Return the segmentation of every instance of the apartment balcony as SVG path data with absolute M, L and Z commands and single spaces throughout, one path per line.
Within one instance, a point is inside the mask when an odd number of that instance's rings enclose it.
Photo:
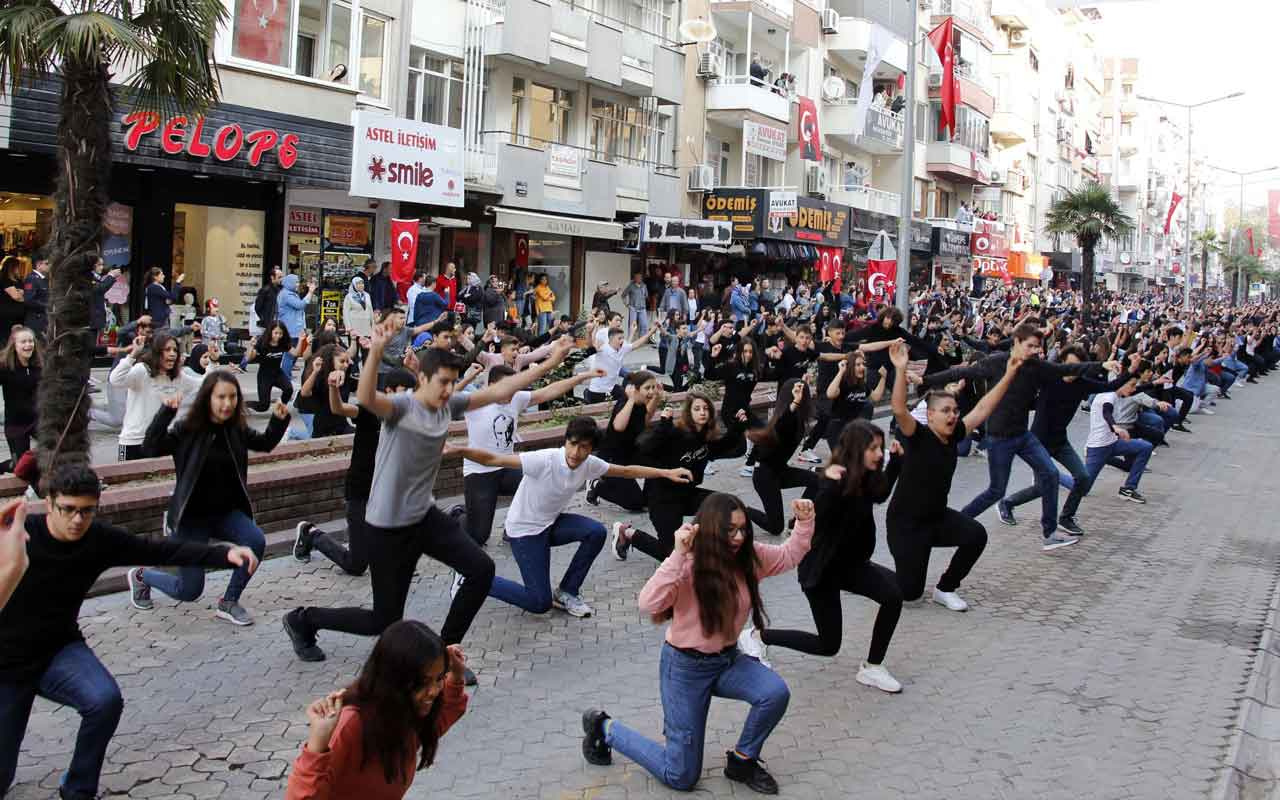
M 1030 190 L 1028 176 L 1021 168 L 1012 167 L 1004 169 L 994 168 L 991 173 L 991 186 L 1001 186 L 1004 190 L 1020 196 Z
M 910 8 L 906 4 L 892 0 L 827 0 L 827 7 L 835 11 L 839 17 L 839 24 L 836 33 L 823 36 L 828 49 L 853 50 L 865 53 L 871 25 L 877 24 L 893 33 L 902 43 L 903 51 L 900 59 L 895 58 L 896 54 L 893 49 L 886 58 L 895 66 L 905 62 L 905 43 L 910 34 Z M 861 42 L 861 47 L 848 47 L 847 40 L 852 36 L 855 43 Z
M 1130 132 L 1129 134 L 1121 134 L 1117 143 L 1119 151 L 1122 155 L 1133 154 L 1139 150 L 1141 144 L 1139 138 Z
M 941 18 L 950 16 L 963 27 L 984 39 L 989 46 L 996 41 L 996 31 L 980 0 L 931 0 L 930 9 L 934 24 L 941 22 Z
M 1112 183 L 1119 191 L 1138 191 L 1147 184 L 1144 176 L 1135 171 L 1129 171 L 1121 170 L 1113 174 Z
M 843 186 L 832 188 L 828 194 L 828 199 L 832 202 L 846 205 L 860 210 L 898 217 L 900 210 L 901 197 L 899 193 L 885 191 L 866 186 Z
M 613 88 L 634 96 L 658 98 L 662 103 L 683 103 L 684 81 L 684 53 L 659 30 L 647 30 L 571 4 L 565 0 L 488 0 L 484 44 L 486 56 L 513 60 L 523 66 L 533 65 L 568 79 L 586 81 Z
M 1118 105 L 1121 118 L 1130 118 L 1136 116 L 1139 111 L 1139 101 L 1135 98 L 1130 97 L 1126 98 L 1122 98 Z
M 995 112 L 994 83 L 990 75 L 981 74 L 968 63 L 958 63 L 955 68 L 955 74 L 960 86 L 960 102 L 973 108 L 988 118 Z M 930 99 L 939 98 L 942 81 L 942 73 L 940 68 L 936 71 L 930 70 L 928 80 Z
M 1031 10 L 1028 5 L 1027 0 L 991 0 L 991 18 L 997 25 L 1006 26 L 1015 30 L 1023 30 L 1032 26 L 1033 19 Z
M 762 122 L 791 124 L 791 98 L 775 92 L 772 88 L 755 83 L 746 75 L 722 77 L 711 82 L 705 91 L 705 108 L 708 118 L 715 122 L 733 127 L 740 127 L 744 116 Z
M 991 176 L 991 163 L 985 156 L 960 144 L 949 142 L 930 142 L 927 147 L 927 168 L 929 172 L 940 175 L 948 179 L 967 184 L 989 185 Z
M 846 99 L 836 103 L 824 102 L 821 127 L 824 134 L 838 140 L 842 145 L 858 148 L 877 155 L 898 155 L 903 149 L 904 119 L 902 113 L 896 114 L 888 110 L 874 107 L 869 107 L 862 132 L 855 131 L 854 109 L 856 100 Z
M 1017 96 L 999 97 L 990 124 L 990 132 L 993 139 L 1005 145 L 1022 144 L 1034 138 L 1034 124 L 1033 107 L 1027 99 Z
M 827 50 L 837 53 L 850 61 L 865 60 L 870 43 L 871 32 L 874 22 L 865 18 L 853 17 L 841 17 L 835 33 L 824 36 Z M 880 67 L 887 67 L 899 73 L 905 73 L 908 65 L 907 46 L 905 39 L 900 37 L 895 39 L 884 55 Z
M 501 197 L 500 205 L 578 216 L 613 219 L 619 208 L 620 187 L 619 165 L 586 148 L 493 130 L 480 132 L 481 144 L 468 150 L 465 169 L 467 182 L 494 188 Z M 651 188 L 646 183 L 644 191 L 662 195 L 663 183 Z M 679 180 L 674 185 L 679 195 Z
M 751 12 L 759 19 L 772 21 L 789 29 L 795 14 L 795 5 L 794 0 L 710 0 L 712 14 L 723 12 Z

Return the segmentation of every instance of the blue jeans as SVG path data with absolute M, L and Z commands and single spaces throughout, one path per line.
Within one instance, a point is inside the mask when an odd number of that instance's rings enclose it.
M 649 314 L 647 309 L 627 308 L 627 321 L 628 331 L 625 338 L 629 339 L 643 331 L 647 331 L 649 326 Z M 635 334 L 630 333 L 634 328 Z
M 612 722 L 606 736 L 607 744 L 646 769 L 666 786 L 683 791 L 692 790 L 701 775 L 706 722 L 712 696 L 749 702 L 751 708 L 735 749 L 749 758 L 759 758 L 766 739 L 781 720 L 789 704 L 790 692 L 782 678 L 755 659 L 743 655 L 736 648 L 720 655 L 695 657 L 664 643 L 660 659 L 660 690 L 664 713 L 664 744 L 659 744 L 616 721 Z
M 1059 485 L 1071 491 L 1078 482 L 1087 480 L 1087 474 L 1085 466 L 1080 457 L 1068 441 L 1060 445 L 1047 449 L 1048 454 L 1066 469 L 1068 473 L 1059 473 Z M 1004 499 L 1010 507 L 1015 507 L 1035 499 L 1040 496 L 1040 489 L 1037 484 L 1020 491 Z M 1068 516 L 1064 510 L 1060 516 L 1064 517 Z
M 292 373 L 296 360 L 291 350 L 287 350 L 282 354 L 281 363 L 281 370 L 289 381 L 292 382 Z M 296 336 L 295 341 L 296 344 Z
M 299 412 L 295 408 L 294 413 L 300 418 L 304 425 L 305 429 L 305 433 L 300 433 L 295 429 L 290 427 L 287 438 L 292 441 L 301 440 L 308 440 L 313 438 L 314 422 L 315 415 L 307 413 Z
M 1014 437 L 998 437 L 988 434 L 984 439 L 989 471 L 989 486 L 960 511 L 966 516 L 974 519 L 1004 497 L 1011 472 L 1014 456 L 1019 457 L 1033 469 L 1042 504 L 1042 533 L 1047 538 L 1057 529 L 1058 493 L 1059 480 L 1058 472 L 1045 448 L 1031 432 L 1027 431 Z
M 1129 474 L 1124 484 L 1125 488 L 1136 489 L 1154 447 L 1149 441 L 1135 438 L 1126 441 L 1118 439 L 1110 445 L 1103 447 L 1091 447 L 1087 449 L 1085 480 L 1078 482 L 1065 501 L 1062 512 L 1063 516 L 1073 517 L 1080 502 L 1088 493 L 1105 465 L 1114 461 L 1119 460 L 1115 465 L 1127 467 Z
M 265 550 L 265 537 L 262 531 L 247 514 L 237 509 L 219 516 L 186 518 L 171 535 L 175 538 L 206 543 L 211 539 L 218 539 L 236 545 L 250 547 L 260 560 Z M 205 571 L 203 567 L 183 567 L 172 573 L 151 568 L 140 572 L 144 583 L 180 601 L 194 601 L 200 597 L 204 589 Z M 234 570 L 223 598 L 230 602 L 237 602 L 251 577 L 245 567 L 239 567 Z
M 578 547 L 558 587 L 568 594 L 577 596 L 593 562 L 604 546 L 607 533 L 604 525 L 590 518 L 576 514 L 560 514 L 552 525 L 537 535 L 511 538 L 510 546 L 524 581 L 523 585 L 501 577 L 494 577 L 488 596 L 533 613 L 546 613 L 552 606 L 552 592 L 550 578 L 550 548 L 578 542 Z
M 76 641 L 66 645 L 57 653 L 41 675 L 21 683 L 0 683 L 0 793 L 6 791 L 14 779 L 18 757 L 34 700 L 37 695 L 53 702 L 73 708 L 79 713 L 81 720 L 70 765 L 60 784 L 68 795 L 96 796 L 106 750 L 114 734 L 123 709 L 123 699 L 117 682 L 84 641 Z

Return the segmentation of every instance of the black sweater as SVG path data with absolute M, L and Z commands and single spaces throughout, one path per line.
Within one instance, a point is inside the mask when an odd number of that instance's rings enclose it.
M 1031 430 L 1042 444 L 1050 448 L 1066 444 L 1068 440 L 1067 428 L 1084 399 L 1090 395 L 1114 391 L 1124 385 L 1132 377 L 1123 372 L 1115 380 L 1106 381 L 1083 375 L 1070 383 L 1059 377 L 1043 385 L 1037 400 L 1034 419 Z
M 870 560 L 875 550 L 877 528 L 873 511 L 874 505 L 884 502 L 890 495 L 900 473 L 901 458 L 893 458 L 885 469 L 882 490 L 873 494 L 848 497 L 843 492 L 844 482 L 821 477 L 815 502 L 815 529 L 811 549 L 798 566 L 798 578 L 803 588 L 808 589 L 818 586 L 831 572 L 842 572 L 855 565 Z
M 742 455 L 745 451 L 745 442 L 742 425 L 735 425 L 724 435 L 708 442 L 703 434 L 677 428 L 670 419 L 662 418 L 638 438 L 637 446 L 646 463 L 655 467 L 670 469 L 684 467 L 692 472 L 693 480 L 687 484 L 681 484 L 665 479 L 646 479 L 645 484 L 646 491 L 664 494 L 678 494 L 701 484 L 707 463 L 713 459 L 732 458 Z
M 758 443 L 756 450 L 757 463 L 766 465 L 777 472 L 785 468 L 805 435 L 804 421 L 787 405 L 774 426 L 774 440 Z
M 18 365 L 14 370 L 0 369 L 0 389 L 2 389 L 5 408 L 5 426 L 33 426 L 37 419 L 36 402 L 37 390 L 42 370 L 38 367 Z
M 117 566 L 198 566 L 226 569 L 228 546 L 211 546 L 182 539 L 138 536 L 96 520 L 77 542 L 58 541 L 49 532 L 44 514 L 26 519 L 30 567 L 0 615 L 0 684 L 35 680 L 65 645 L 84 639 L 77 623 L 78 612 L 87 592 L 103 571 Z

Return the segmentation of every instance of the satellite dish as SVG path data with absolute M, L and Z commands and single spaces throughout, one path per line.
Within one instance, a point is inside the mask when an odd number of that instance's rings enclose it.
M 833 102 L 838 101 L 844 97 L 845 91 L 845 84 L 844 80 L 837 76 L 832 75 L 827 77 L 822 84 L 822 92 L 824 99 Z
M 708 43 L 715 40 L 718 35 L 714 24 L 707 20 L 699 17 L 687 20 L 681 23 L 678 30 L 683 44 L 697 44 Z

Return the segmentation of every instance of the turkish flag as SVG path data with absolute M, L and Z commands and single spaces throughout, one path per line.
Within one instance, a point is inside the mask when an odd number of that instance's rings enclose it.
M 896 296 L 896 276 L 897 264 L 895 260 L 868 260 L 867 265 L 866 290 L 866 300 L 867 304 L 876 303 L 885 303 L 892 304 Z
M 529 250 L 528 247 L 528 233 L 514 233 L 515 256 L 514 260 L 516 268 L 523 269 L 528 267 Z
M 403 302 L 407 297 L 407 289 L 412 282 L 416 267 L 416 260 L 418 243 L 419 219 L 391 219 L 391 277 Z
M 1249 249 L 1251 253 L 1256 251 L 1256 249 L 1253 232 L 1253 228 L 1251 227 L 1246 230 L 1246 237 L 1249 245 Z
M 1177 207 L 1183 198 L 1177 192 L 1173 192 L 1169 209 L 1167 213 L 1163 231 L 1165 235 L 1169 233 L 1172 219 Z
M 289 33 L 291 8 L 290 0 L 237 0 L 237 9 L 233 35 L 233 54 L 238 57 L 282 67 L 289 67 L 290 43 Z
M 820 255 L 819 263 L 819 281 L 825 284 L 830 281 L 834 281 L 833 287 L 836 292 L 840 292 L 843 270 L 843 249 L 834 247 L 817 247 Z
M 802 97 L 797 97 L 798 111 L 798 141 L 801 159 L 818 162 L 822 162 L 822 147 L 816 106 L 812 98 Z
M 955 58 L 953 24 L 953 17 L 947 17 L 944 22 L 927 35 L 942 65 L 942 79 L 940 92 L 941 108 L 941 125 L 943 129 L 949 129 L 951 137 L 955 136 L 956 105 L 959 99 L 959 91 L 954 72 Z

